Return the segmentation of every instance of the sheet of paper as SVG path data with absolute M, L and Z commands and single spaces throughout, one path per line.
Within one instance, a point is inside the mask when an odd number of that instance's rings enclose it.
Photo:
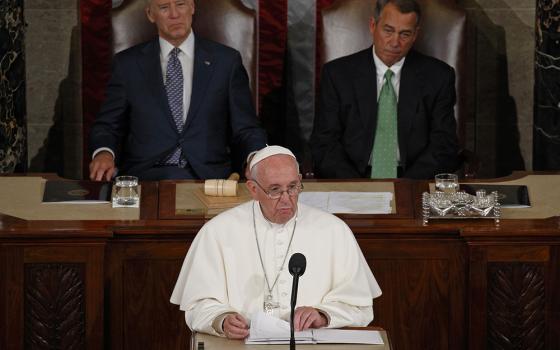
M 298 344 L 332 343 L 363 344 L 384 344 L 381 334 L 377 331 L 361 330 L 320 329 L 313 329 L 300 332 L 295 332 L 295 339 Z M 249 336 L 245 340 L 245 344 L 288 344 L 290 339 L 290 327 L 289 322 L 268 315 L 263 312 L 259 312 L 252 315 Z
M 392 210 L 391 203 L 394 195 L 390 192 L 304 192 L 299 196 L 299 201 L 306 204 L 331 213 L 348 214 L 390 214 Z
M 266 314 L 263 312 L 259 312 L 252 315 L 251 319 L 250 332 L 249 336 L 245 341 L 246 344 L 256 344 L 260 343 L 267 344 L 282 344 L 288 342 L 289 344 L 290 334 L 290 326 L 289 322 L 283 320 Z M 304 331 L 300 332 L 295 332 L 294 337 L 298 343 L 303 342 L 312 343 L 312 335 L 311 331 Z
M 318 343 L 334 343 L 357 344 L 384 344 L 381 334 L 377 331 L 371 330 L 353 330 L 331 329 L 314 329 L 313 334 L 314 340 Z
M 391 214 L 391 202 L 393 195 L 389 192 L 331 192 L 329 199 L 329 210 L 333 213 L 373 214 Z
M 320 209 L 324 211 L 329 212 L 328 207 L 328 203 L 330 192 L 302 192 L 299 196 L 298 201 L 313 207 Z

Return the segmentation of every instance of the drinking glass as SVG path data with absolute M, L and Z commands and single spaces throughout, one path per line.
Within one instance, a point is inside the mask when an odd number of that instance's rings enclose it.
M 137 206 L 139 200 L 138 187 L 138 178 L 134 176 L 119 176 L 115 178 L 115 191 L 113 199 L 113 202 L 120 206 Z
M 456 193 L 459 187 L 457 174 L 447 173 L 443 173 L 435 175 L 435 185 L 436 191 L 447 193 Z

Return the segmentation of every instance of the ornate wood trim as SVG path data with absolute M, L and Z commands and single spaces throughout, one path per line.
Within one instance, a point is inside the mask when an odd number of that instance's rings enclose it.
M 25 348 L 81 349 L 85 348 L 85 264 L 77 263 L 64 264 L 60 263 L 25 264 L 24 335 Z
M 509 262 L 507 263 L 489 263 L 488 270 L 487 324 L 488 328 L 487 347 L 491 349 L 545 349 L 546 321 L 545 266 L 541 263 L 529 263 Z

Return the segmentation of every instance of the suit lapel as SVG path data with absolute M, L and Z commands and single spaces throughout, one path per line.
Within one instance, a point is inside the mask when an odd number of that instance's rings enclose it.
M 357 98 L 358 98 L 359 112 L 362 122 L 368 133 L 373 134 L 375 129 L 377 118 L 377 101 L 376 70 L 373 58 L 372 49 L 370 46 L 370 49 L 365 50 L 360 62 L 358 64 L 360 68 L 357 70 L 362 74 L 354 79 L 354 87 Z M 373 142 L 371 146 L 373 147 Z
M 420 92 L 423 91 L 423 83 L 417 65 L 417 60 L 415 56 L 415 52 L 411 50 L 406 59 L 401 73 L 398 104 L 398 138 L 401 162 L 406 161 L 406 141 L 410 132 L 416 112 L 420 97 Z
M 197 112 L 206 94 L 206 90 L 210 81 L 214 71 L 214 67 L 217 63 L 217 58 L 214 57 L 205 42 L 195 37 L 194 63 L 193 66 L 193 77 L 191 97 L 190 105 L 184 130 L 184 133 L 197 116 Z
M 169 107 L 168 101 L 163 79 L 160 58 L 160 52 L 159 39 L 157 38 L 148 43 L 142 50 L 142 54 L 138 59 L 139 66 L 146 80 L 147 85 L 160 109 L 161 109 L 166 117 L 166 119 L 174 130 L 178 130 L 173 119 L 171 111 Z

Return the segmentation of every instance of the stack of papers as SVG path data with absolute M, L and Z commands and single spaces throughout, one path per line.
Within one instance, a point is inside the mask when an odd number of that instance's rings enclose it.
M 299 197 L 299 201 L 306 204 L 320 209 L 330 213 L 349 214 L 390 214 L 392 211 L 391 201 L 393 200 L 393 194 L 390 192 L 302 192 Z
M 315 329 L 294 333 L 296 343 L 301 344 L 334 343 L 361 344 L 384 344 L 381 335 L 378 331 L 362 330 L 351 330 L 329 329 L 324 328 L 322 329 Z M 260 311 L 252 316 L 250 330 L 250 335 L 245 340 L 245 344 L 289 344 L 290 338 L 290 326 L 288 322 L 268 315 Z

